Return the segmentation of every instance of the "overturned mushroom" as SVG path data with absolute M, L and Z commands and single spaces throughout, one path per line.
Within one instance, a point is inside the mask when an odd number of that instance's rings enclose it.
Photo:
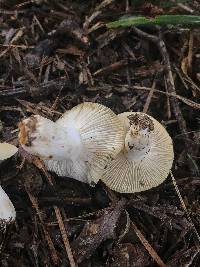
M 126 134 L 124 148 L 122 152 L 106 166 L 105 171 L 103 175 L 102 180 L 108 187 L 118 192 L 125 193 L 131 193 L 144 191 L 157 186 L 163 182 L 167 177 L 172 166 L 174 156 L 173 149 L 172 140 L 171 138 L 165 129 L 159 122 L 149 115 L 139 112 L 126 112 L 118 115 L 122 123 L 123 123 Z
M 37 155 L 45 162 L 47 169 L 55 172 L 60 176 L 66 176 L 85 182 L 97 182 L 100 178 L 106 164 L 122 150 L 124 141 L 124 132 L 123 127 L 118 117 L 108 108 L 102 105 L 94 103 L 87 102 L 79 105 L 66 112 L 60 119 L 55 122 L 37 115 L 31 117 L 22 121 L 19 126 L 20 130 L 19 137 L 19 141 L 24 149 L 31 154 Z

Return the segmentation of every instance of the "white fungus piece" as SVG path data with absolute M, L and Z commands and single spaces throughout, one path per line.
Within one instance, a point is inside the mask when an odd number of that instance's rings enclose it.
M 0 225 L 3 226 L 10 223 L 14 221 L 16 217 L 16 212 L 14 207 L 11 201 L 8 196 L 5 192 L 1 186 L 0 187 Z
M 103 105 L 89 102 L 80 104 L 63 114 L 61 118 L 55 122 L 37 115 L 24 120 L 19 125 L 20 130 L 19 137 L 19 141 L 24 149 L 31 154 L 36 155 L 43 159 L 48 170 L 55 172 L 60 176 L 66 176 L 88 183 L 92 182 L 97 183 L 103 173 L 105 165 L 123 149 L 124 141 L 124 134 L 123 126 L 118 117 L 113 111 Z
M 173 147 L 171 138 L 164 127 L 156 120 L 152 117 L 144 113 L 138 112 L 126 112 L 118 115 L 123 124 L 126 135 L 124 144 L 124 148 L 119 155 L 108 164 L 101 179 L 110 189 L 123 193 L 132 193 L 144 191 L 160 185 L 167 177 L 171 169 L 174 157 Z
M 0 187 L 0 224 L 1 228 L 3 228 L 8 224 L 14 221 L 16 217 L 16 212 L 14 207 L 11 201 L 8 196 L 5 192 L 1 186 Z M 14 155 L 18 150 L 16 146 L 6 143 L 0 143 L 0 162 Z
M 11 157 L 12 156 L 18 151 L 18 148 L 13 145 L 12 145 L 8 143 L 0 143 L 0 161 L 3 160 L 4 160 Z

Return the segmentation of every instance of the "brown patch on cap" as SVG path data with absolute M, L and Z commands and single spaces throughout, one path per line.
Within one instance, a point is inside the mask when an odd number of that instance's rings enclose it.
M 139 130 L 143 130 L 147 129 L 149 132 L 154 130 L 154 124 L 150 117 L 149 116 L 144 114 L 144 115 L 140 116 L 142 115 L 136 114 L 132 114 L 126 117 L 129 119 L 130 122 L 130 125 L 135 125 L 139 127 Z
M 37 118 L 35 116 L 31 116 L 30 118 L 25 120 L 21 122 L 20 122 L 18 126 L 20 131 L 19 134 L 19 140 L 20 144 L 28 146 L 31 146 L 32 142 L 35 138 L 34 138 L 31 136 L 34 131 L 36 130 Z
M 23 122 L 20 122 L 18 125 L 19 131 L 20 129 L 19 136 L 19 140 L 20 144 L 25 145 L 27 141 L 27 139 L 25 125 Z

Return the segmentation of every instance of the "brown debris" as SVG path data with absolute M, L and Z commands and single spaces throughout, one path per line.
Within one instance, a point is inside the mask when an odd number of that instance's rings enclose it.
M 130 125 L 134 125 L 138 126 L 139 131 L 140 130 L 144 129 L 142 130 L 148 129 L 148 133 L 149 132 L 154 130 L 154 126 L 153 122 L 150 117 L 146 116 L 148 115 L 139 116 L 139 114 L 132 114 L 127 117 L 129 119 L 130 123 Z
M 141 232 L 137 227 L 135 224 L 136 223 L 131 222 L 131 226 L 132 228 L 135 232 L 138 237 L 145 248 L 151 256 L 156 262 L 159 265 L 157 266 L 163 267 L 167 267 L 167 266 L 163 261 L 158 255 L 157 253 L 149 243 L 146 238 L 145 238 Z
M 124 243 L 125 244 L 120 244 L 114 248 L 113 252 L 112 253 L 111 262 L 109 266 L 112 267 L 125 267 L 129 266 L 134 267 L 148 266 L 149 263 L 150 265 L 150 259 L 148 255 L 143 246 L 138 244 Z
M 93 188 L 67 177 L 57 177 L 54 173 L 50 175 L 38 158 L 28 154 L 19 147 L 19 153 L 13 157 L 0 163 L 0 176 L 1 184 L 11 199 L 17 211 L 17 222 L 2 235 L 0 266 L 7 267 L 36 266 L 72 266 L 77 265 L 83 267 L 87 266 L 100 267 L 135 266 L 146 267 L 166 264 L 171 267 L 200 266 L 199 245 L 198 237 L 200 230 L 200 205 L 199 196 L 200 174 L 200 140 L 199 131 L 200 121 L 199 117 L 200 73 L 199 27 L 167 26 L 143 26 L 112 29 L 105 28 L 107 23 L 130 15 L 153 17 L 158 14 L 200 14 L 199 1 L 188 1 L 184 4 L 171 1 L 169 6 L 157 1 L 115 1 L 111 0 L 97 1 L 88 1 L 2 0 L 0 10 L 0 123 L 0 142 L 8 142 L 18 146 L 18 125 L 21 120 L 34 114 L 43 116 L 55 121 L 67 110 L 84 101 L 98 102 L 111 108 L 116 114 L 128 111 L 142 111 L 154 117 L 165 126 L 173 140 L 175 158 L 172 170 L 179 190 L 176 191 L 170 177 L 160 187 L 138 194 L 123 194 L 127 206 L 120 200 L 122 196 L 109 189 L 100 182 Z M 20 142 L 28 142 L 23 133 Z
M 88 259 L 100 245 L 102 242 L 107 240 L 108 239 L 115 239 L 116 237 L 115 230 L 117 222 L 123 210 L 125 204 L 125 200 L 122 200 L 117 203 L 111 208 L 109 210 L 107 209 L 101 217 L 95 221 L 86 223 L 81 233 L 77 238 L 72 244 L 73 252 L 74 250 L 74 255 L 78 263 L 81 263 L 84 259 Z
M 56 250 L 55 249 L 54 245 L 50 236 L 46 228 L 40 211 L 38 205 L 36 198 L 32 195 L 28 188 L 26 186 L 26 191 L 29 197 L 32 204 L 36 211 L 42 226 L 45 237 L 50 250 L 53 263 L 56 265 L 59 263 L 59 258 Z
M 120 68 L 126 66 L 128 64 L 125 60 L 121 60 L 123 61 L 116 62 L 112 64 L 111 65 L 98 70 L 94 73 L 93 72 L 93 76 L 95 76 L 108 75 L 109 73 L 119 69 Z

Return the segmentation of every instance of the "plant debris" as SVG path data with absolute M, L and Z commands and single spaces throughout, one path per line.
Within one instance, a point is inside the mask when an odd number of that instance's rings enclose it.
M 0 234 L 1 242 L 1 253 L 0 266 L 10 267 L 33 266 L 38 267 L 71 266 L 117 267 L 134 266 L 143 267 L 166 266 L 200 266 L 199 240 L 200 228 L 200 201 L 199 197 L 200 189 L 200 99 L 200 29 L 198 24 L 188 24 L 188 19 L 198 19 L 200 15 L 200 1 L 121 1 L 107 0 L 99 1 L 63 0 L 57 1 L 35 0 L 31 1 L 13 0 L 2 0 L 0 11 L 0 143 L 8 143 L 18 147 L 18 123 L 33 114 L 42 116 L 55 121 L 66 111 L 77 105 L 86 101 L 100 103 L 110 108 L 118 114 L 126 111 L 145 112 L 162 123 L 172 138 L 175 154 L 175 158 L 172 170 L 175 181 L 170 177 L 158 187 L 141 193 L 133 194 L 120 194 L 110 190 L 100 181 L 94 188 L 67 177 L 60 177 L 47 171 L 40 160 L 27 154 L 19 147 L 17 154 L 0 162 L 0 181 L 16 210 L 16 222 Z M 130 27 L 108 28 L 109 23 L 123 20 L 130 21 L 133 16 L 140 19 L 139 24 Z M 178 24 L 169 23 L 169 18 L 179 18 Z M 141 20 L 148 23 L 141 26 Z M 159 22 L 164 18 L 164 25 Z

